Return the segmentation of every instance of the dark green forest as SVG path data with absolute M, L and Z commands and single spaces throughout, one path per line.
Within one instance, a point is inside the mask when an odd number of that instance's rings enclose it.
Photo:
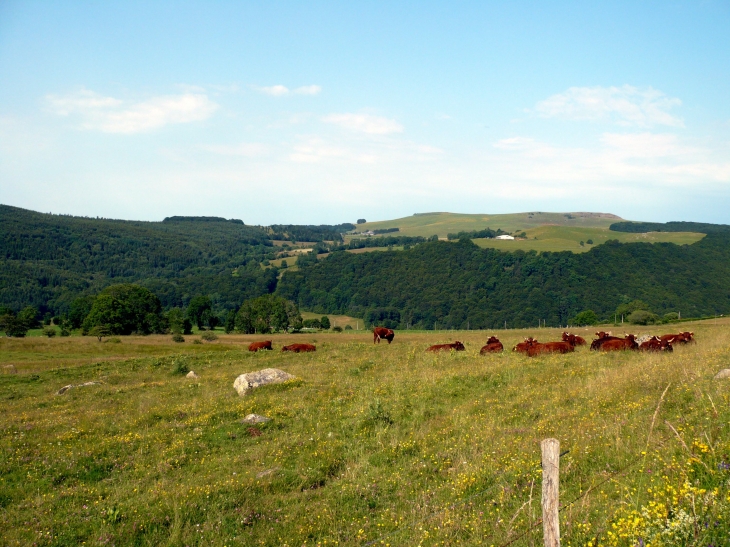
M 466 236 L 450 242 L 400 236 L 356 239 L 343 246 L 340 235 L 354 225 L 281 225 L 266 227 L 245 225 L 241 220 L 212 217 L 168 217 L 162 222 L 126 221 L 44 214 L 0 204 L 0 305 L 17 312 L 31 305 L 44 314 L 72 316 L 87 314 L 95 296 L 108 286 L 132 283 L 151 290 L 164 310 L 187 307 L 194 298 L 204 296 L 211 301 L 210 315 L 222 318 L 252 298 L 273 294 L 290 300 L 306 311 L 352 315 L 398 328 L 481 328 L 533 326 L 540 320 L 549 325 L 566 325 L 580 312 L 591 309 L 602 319 L 610 318 L 619 306 L 641 299 L 657 315 L 681 311 L 682 318 L 730 312 L 730 226 L 695 223 L 617 223 L 611 227 L 617 231 L 697 231 L 709 234 L 694 245 L 606 242 L 583 254 L 561 253 L 509 252 L 478 248 Z M 274 238 L 292 241 L 315 241 L 316 253 L 331 253 L 319 261 L 314 253 L 298 258 L 298 272 L 260 267 L 275 257 Z M 344 252 L 349 248 L 399 245 L 405 250 L 358 254 Z
M 125 221 L 43 214 L 0 204 L 0 303 L 18 311 L 30 304 L 43 312 L 66 313 L 76 297 L 96 294 L 109 285 L 123 283 L 137 283 L 157 294 L 164 308 L 185 307 L 195 295 L 210 295 L 218 309 L 233 309 L 246 299 L 273 292 L 276 288 L 277 270 L 260 268 L 261 260 L 273 257 L 274 248 L 267 232 L 260 227 L 245 226 L 241 221 L 229 221 L 212 217 L 171 217 L 162 222 Z
M 612 240 L 583 254 L 560 253 L 506 252 L 480 248 L 465 238 L 455 242 L 426 242 L 407 251 L 358 254 L 335 252 L 322 262 L 304 264 L 299 271 L 285 273 L 276 293 L 297 303 L 301 308 L 319 313 L 336 313 L 371 318 L 375 322 L 387 322 L 395 328 L 488 328 L 533 326 L 543 319 L 547 325 L 565 325 L 582 310 L 593 310 L 600 318 L 612 318 L 617 306 L 637 299 L 646 302 L 652 311 L 659 314 L 680 311 L 683 317 L 717 314 L 730 312 L 730 234 L 709 231 L 709 235 L 694 245 L 634 243 L 622 244 Z

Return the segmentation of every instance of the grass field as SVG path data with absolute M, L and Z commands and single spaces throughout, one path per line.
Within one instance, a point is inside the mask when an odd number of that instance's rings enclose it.
M 693 233 L 673 233 L 669 232 L 641 234 L 613 232 L 608 229 L 611 224 L 622 219 L 614 215 L 590 213 L 541 213 L 536 212 L 499 215 L 471 215 L 448 213 L 428 213 L 388 221 L 374 222 L 358 225 L 358 231 L 398 227 L 400 232 L 385 235 L 421 236 L 426 237 L 434 235 L 444 238 L 450 233 L 454 233 L 491 228 L 495 230 L 499 228 L 509 233 L 525 232 L 528 239 L 512 241 L 508 240 L 478 239 L 473 241 L 482 248 L 494 248 L 507 251 L 523 250 L 548 251 L 570 251 L 578 253 L 588 251 L 592 246 L 587 244 L 581 246 L 580 241 L 592 240 L 594 245 L 602 244 L 609 239 L 616 239 L 622 242 L 666 242 L 678 244 L 692 244 L 703 238 L 705 234 Z
M 559 226 L 543 226 L 526 230 L 527 239 L 519 240 L 474 239 L 474 243 L 483 248 L 493 248 L 507 251 L 522 250 L 526 251 L 533 250 L 540 252 L 551 251 L 570 251 L 576 253 L 586 252 L 596 245 L 603 243 L 610 239 L 615 239 L 624 243 L 645 242 L 653 243 L 666 242 L 680 245 L 691 244 L 700 240 L 706 235 L 701 233 L 669 232 L 632 233 L 615 232 L 600 228 L 579 228 Z M 589 240 L 593 240 L 593 245 L 584 243 Z M 582 240 L 584 245 L 579 245 Z
M 222 335 L 217 342 L 173 344 L 168 336 L 122 337 L 120 343 L 100 343 L 89 337 L 1 339 L 0 534 L 2 545 L 258 545 L 281 546 L 354 545 L 541 545 L 539 440 L 553 436 L 561 441 L 561 531 L 564 545 L 728 545 L 730 526 L 730 380 L 712 380 L 717 371 L 730 365 L 730 321 L 724 320 L 690 323 L 698 344 L 678 348 L 673 354 L 595 353 L 583 348 L 573 354 L 531 359 L 508 352 L 487 357 L 477 354 L 488 333 L 498 335 L 508 348 L 527 335 L 556 340 L 557 330 L 485 332 L 397 332 L 393 344 L 373 345 L 368 333 L 273 335 L 275 348 L 292 341 L 316 343 L 317 353 L 294 355 L 277 351 L 253 354 L 244 350 L 254 336 Z M 258 388 L 242 399 L 231 387 L 238 374 L 269 367 L 281 368 L 299 378 L 286 384 Z M 466 353 L 433 355 L 424 351 L 427 345 L 456 340 L 466 343 Z M 251 411 L 273 419 L 258 426 L 242 424 L 241 419 Z M 61 386 L 89 381 L 101 383 L 55 394 Z M 199 379 L 185 379 L 187 369 L 195 370 Z

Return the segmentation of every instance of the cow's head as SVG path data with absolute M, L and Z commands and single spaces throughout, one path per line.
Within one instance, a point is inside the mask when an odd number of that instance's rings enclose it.
M 458 351 L 465 351 L 465 347 L 462 342 L 458 341 L 455 341 L 452 345 L 453 348 Z

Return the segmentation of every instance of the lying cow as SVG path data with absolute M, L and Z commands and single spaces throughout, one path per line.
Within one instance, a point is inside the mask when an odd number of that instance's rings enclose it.
M 573 346 L 581 346 L 587 344 L 586 340 L 582 337 L 568 332 L 562 332 L 562 341 L 570 343 Z
M 600 350 L 602 345 L 606 342 L 613 340 L 621 340 L 621 338 L 615 337 L 611 335 L 611 332 L 600 331 L 600 332 L 595 333 L 598 338 L 592 341 L 590 349 L 595 351 Z
M 530 344 L 537 343 L 537 340 L 531 337 L 527 337 L 523 342 L 519 343 L 513 348 L 512 352 L 527 353 Z
M 248 347 L 249 352 L 256 352 L 260 350 L 272 350 L 272 341 L 268 340 L 266 341 L 252 342 Z
M 671 343 L 679 343 L 684 344 L 696 342 L 693 337 L 695 333 L 687 331 L 674 334 L 665 334 L 660 337 L 661 340 L 667 340 Z
M 503 352 L 504 348 L 501 342 L 495 337 L 491 336 L 487 341 L 486 345 L 481 348 L 480 353 L 482 355 L 489 353 L 494 353 Z
M 380 343 L 380 339 L 386 339 L 390 345 L 394 337 L 394 331 L 390 329 L 382 327 L 375 327 L 373 330 L 374 339 L 374 343 Z
M 449 351 L 465 351 L 465 347 L 462 342 L 458 341 L 453 342 L 455 343 L 448 344 L 434 345 L 429 347 L 426 351 L 430 352 Z
M 316 347 L 311 344 L 302 343 L 297 344 L 293 344 L 286 346 L 282 347 L 282 352 L 292 352 L 296 353 L 305 352 L 312 352 L 316 351 Z
M 564 354 L 575 350 L 574 346 L 568 342 L 555 342 L 541 343 L 534 341 L 527 346 L 527 355 L 531 357 L 546 353 L 559 353 Z
M 662 340 L 660 337 L 653 336 L 639 344 L 639 350 L 644 351 L 668 351 L 672 353 L 673 349 L 671 340 Z
M 633 334 L 628 334 L 624 339 L 611 339 L 603 342 L 598 349 L 601 351 L 611 351 L 634 350 L 638 350 L 638 345 Z

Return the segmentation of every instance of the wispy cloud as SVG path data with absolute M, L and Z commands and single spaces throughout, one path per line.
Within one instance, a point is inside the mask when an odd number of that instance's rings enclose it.
M 403 132 L 403 126 L 394 120 L 383 117 L 366 114 L 345 113 L 327 115 L 323 120 L 326 123 L 335 124 L 350 130 L 370 134 L 375 134 L 380 135 Z
M 671 108 L 682 105 L 680 99 L 669 97 L 662 92 L 651 87 L 639 88 L 628 85 L 618 87 L 572 87 L 562 93 L 556 94 L 536 104 L 533 111 L 543 118 L 559 118 L 573 120 L 602 121 L 612 121 L 620 125 L 629 126 L 646 127 L 657 125 L 684 127 L 683 121 L 668 112 Z
M 80 128 L 111 133 L 131 134 L 153 130 L 169 124 L 184 123 L 207 120 L 219 107 L 203 93 L 191 93 L 154 97 L 145 101 L 134 103 L 126 103 L 119 99 L 104 96 L 89 90 L 83 89 L 76 93 L 63 96 L 47 95 L 46 101 L 52 111 L 61 116 L 77 116 L 81 118 Z
M 319 94 L 322 90 L 321 86 L 315 85 L 302 86 L 292 90 L 285 86 L 278 84 L 279 85 L 267 86 L 251 86 L 251 88 L 267 95 L 278 97 L 284 96 L 292 94 L 305 95 L 313 96 Z

